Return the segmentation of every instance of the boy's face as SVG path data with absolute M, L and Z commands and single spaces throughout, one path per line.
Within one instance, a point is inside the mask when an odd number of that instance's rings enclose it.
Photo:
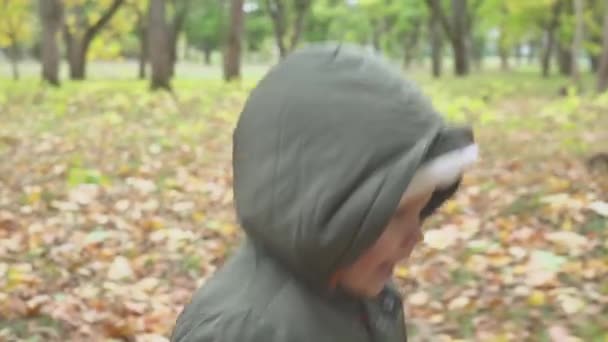
M 339 277 L 338 282 L 341 286 L 358 295 L 372 297 L 380 293 L 386 283 L 392 276 L 394 268 L 398 262 L 409 257 L 416 244 L 424 238 L 421 230 L 420 213 L 431 198 L 432 191 L 427 192 L 407 199 L 403 198 L 385 230 L 375 243 L 351 265 L 339 271 Z

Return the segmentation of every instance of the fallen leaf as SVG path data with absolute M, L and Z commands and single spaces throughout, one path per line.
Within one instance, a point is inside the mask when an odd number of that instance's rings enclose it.
M 97 197 L 99 193 L 99 186 L 95 184 L 81 184 L 71 190 L 70 191 L 68 197 L 71 202 L 77 203 L 81 205 L 87 205 L 93 202 Z
M 534 290 L 528 297 L 528 303 L 532 306 L 543 306 L 546 302 L 546 297 L 545 293 L 539 290 Z
M 404 266 L 397 266 L 394 273 L 396 277 L 403 279 L 407 278 L 409 274 L 409 273 L 408 269 Z
M 600 201 L 595 201 L 590 204 L 589 207 L 592 210 L 596 213 L 601 216 L 608 217 L 608 203 Z
M 469 303 L 470 305 L 470 300 L 468 297 L 460 296 L 450 301 L 448 305 L 448 309 L 451 310 L 456 310 L 465 308 Z
M 574 232 L 566 231 L 562 231 L 558 232 L 553 232 L 546 234 L 546 239 L 554 243 L 563 248 L 567 249 L 570 254 L 575 255 L 579 255 L 582 251 L 584 247 L 588 246 L 589 242 L 588 239 L 581 235 Z
M 415 293 L 410 296 L 408 296 L 408 302 L 412 305 L 417 306 L 421 306 L 426 304 L 429 300 L 429 296 L 426 292 L 420 291 Z
M 552 342 L 572 342 L 581 341 L 581 340 L 570 335 L 570 333 L 567 328 L 561 325 L 553 325 L 548 329 L 549 335 L 550 337 Z
M 135 336 L 135 341 L 138 342 L 169 342 L 169 339 L 161 335 L 157 334 L 141 334 Z
M 442 250 L 452 245 L 457 241 L 458 237 L 458 232 L 457 227 L 451 225 L 438 229 L 430 230 L 424 233 L 424 243 L 430 247 L 436 249 Z
M 570 295 L 558 295 L 557 300 L 560 304 L 561 308 L 563 309 L 566 314 L 574 314 L 579 312 L 585 307 L 585 302 L 581 299 L 577 297 Z
M 108 271 L 107 275 L 109 279 L 114 280 L 130 279 L 134 277 L 133 271 L 129 263 L 128 259 L 122 256 L 117 256 L 112 263 Z

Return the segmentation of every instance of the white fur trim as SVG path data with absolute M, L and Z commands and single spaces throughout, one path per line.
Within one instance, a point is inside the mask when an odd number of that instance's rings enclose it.
M 436 188 L 442 189 L 451 185 L 461 176 L 465 169 L 476 161 L 478 157 L 478 146 L 474 143 L 463 148 L 448 152 L 432 160 L 417 170 L 408 187 L 404 195 L 405 198 L 410 198 L 425 192 L 434 190 Z

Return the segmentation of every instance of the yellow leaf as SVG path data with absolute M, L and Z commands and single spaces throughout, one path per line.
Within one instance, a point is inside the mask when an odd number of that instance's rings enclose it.
M 408 269 L 406 267 L 402 266 L 397 266 L 395 270 L 395 275 L 396 277 L 404 279 L 408 277 L 409 273 Z
M 225 235 L 231 235 L 235 233 L 236 231 L 235 227 L 231 224 L 227 223 L 220 228 L 220 231 Z
M 570 219 L 566 219 L 562 224 L 561 226 L 562 230 L 569 231 L 571 231 L 573 227 L 572 222 Z
M 453 200 L 452 200 L 445 202 L 445 203 L 442 210 L 444 212 L 447 214 L 451 215 L 455 213 L 456 213 L 459 208 L 458 202 Z
M 507 342 L 511 341 L 511 340 L 508 335 L 504 334 L 494 335 L 491 339 L 488 340 L 491 342 Z
M 41 192 L 39 191 L 33 191 L 29 193 L 27 197 L 27 201 L 29 205 L 34 205 L 40 201 L 41 199 Z
M 192 215 L 192 219 L 197 223 L 202 223 L 205 218 L 205 214 L 204 214 L 201 212 L 194 212 Z
M 541 306 L 545 304 L 546 302 L 546 296 L 544 292 L 537 290 L 535 290 L 529 295 L 528 300 L 528 304 L 532 306 Z

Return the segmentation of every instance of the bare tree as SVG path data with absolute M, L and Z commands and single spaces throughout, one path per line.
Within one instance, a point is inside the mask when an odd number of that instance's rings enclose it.
M 149 45 L 149 54 L 151 65 L 151 84 L 150 86 L 152 90 L 161 89 L 171 90 L 170 79 L 170 66 L 171 58 L 169 48 L 169 29 L 166 20 L 166 8 L 165 0 L 150 0 L 148 16 L 148 26 L 149 40 L 154 43 Z
M 42 26 L 41 49 L 42 71 L 42 76 L 43 80 L 54 86 L 60 86 L 59 75 L 60 54 L 57 39 L 57 35 L 62 25 L 63 19 L 63 4 L 61 0 L 39 0 L 39 10 Z
M 605 91 L 608 87 L 608 0 L 604 0 L 604 13 L 603 34 L 603 38 L 602 51 L 598 73 L 597 87 L 597 91 L 601 93 Z
M 231 0 L 230 17 L 230 24 L 227 32 L 223 63 L 224 79 L 227 81 L 240 78 L 241 50 L 242 38 L 244 23 L 244 9 L 243 11 L 244 0 Z
M 93 24 L 89 26 L 83 5 L 77 5 L 75 12 L 80 22 L 77 29 L 83 29 L 84 33 L 80 34 L 72 31 L 68 25 L 64 25 L 64 36 L 66 43 L 70 73 L 70 78 L 74 80 L 83 80 L 86 76 L 86 56 L 91 42 L 100 31 L 110 20 L 124 2 L 124 0 L 114 0 L 111 4 L 99 17 Z

